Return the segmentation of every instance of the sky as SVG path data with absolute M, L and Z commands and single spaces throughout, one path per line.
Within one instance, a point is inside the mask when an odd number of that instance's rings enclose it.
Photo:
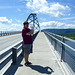
M 75 29 L 75 0 L 0 0 L 0 31 L 21 31 L 23 27 L 23 22 L 26 20 L 30 13 L 36 13 L 38 16 L 40 26 L 41 30 L 44 29 L 65 29 L 70 28 Z

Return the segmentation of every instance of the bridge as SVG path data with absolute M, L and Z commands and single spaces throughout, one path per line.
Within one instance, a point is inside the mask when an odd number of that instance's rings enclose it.
M 24 55 L 23 57 L 24 54 L 22 45 L 22 41 L 21 32 L 17 34 L 7 36 L 5 35 L 6 36 L 1 36 L 0 39 L 0 48 L 1 46 L 0 51 L 0 74 L 3 75 L 31 75 L 29 74 L 34 75 L 44 75 L 42 74 L 47 75 L 75 75 L 75 48 L 74 48 L 65 42 L 66 41 L 68 40 L 69 41 L 75 44 L 75 41 L 65 37 L 60 36 L 56 34 L 44 31 L 41 31 L 40 33 L 40 27 L 38 19 L 36 14 L 31 13 L 28 17 L 27 20 L 28 21 L 31 23 L 33 22 L 34 30 L 37 30 L 37 32 L 32 36 L 33 40 L 33 53 L 31 54 L 30 55 L 29 59 L 32 63 L 33 64 L 28 67 L 27 67 L 23 64 L 25 63 L 24 59 Z

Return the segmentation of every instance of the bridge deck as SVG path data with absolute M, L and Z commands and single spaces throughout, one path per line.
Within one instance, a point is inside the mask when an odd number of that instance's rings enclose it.
M 24 64 L 25 62 L 23 57 L 23 59 L 21 63 L 20 62 L 20 67 L 19 65 L 14 73 L 16 75 L 44 75 L 42 74 L 47 75 L 64 75 L 63 71 L 59 65 L 56 57 L 51 49 L 50 45 L 49 47 L 49 42 L 44 33 L 42 32 L 40 32 L 37 36 L 35 40 L 34 39 L 33 48 L 33 52 L 34 53 L 30 54 L 30 56 L 29 60 L 33 63 L 30 67 L 26 67 Z M 12 71 L 11 72 L 12 74 Z

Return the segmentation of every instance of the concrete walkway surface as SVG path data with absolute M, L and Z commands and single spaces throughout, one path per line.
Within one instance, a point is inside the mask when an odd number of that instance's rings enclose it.
M 23 57 L 23 59 L 20 64 L 17 68 L 15 72 L 14 71 L 14 75 L 64 75 L 63 71 L 59 65 L 57 59 L 54 54 L 52 50 L 51 51 L 50 47 L 48 43 L 48 40 L 44 33 L 43 32 L 39 32 L 39 33 L 34 41 L 33 46 L 33 52 L 34 53 L 30 54 L 29 61 L 33 62 L 31 63 L 33 64 L 28 67 L 27 68 L 24 64 L 25 62 Z M 13 69 L 15 69 L 14 67 Z M 12 71 L 11 74 L 12 75 Z

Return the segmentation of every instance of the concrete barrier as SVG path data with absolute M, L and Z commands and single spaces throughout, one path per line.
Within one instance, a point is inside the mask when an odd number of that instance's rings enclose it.
M 11 35 L 21 33 L 21 31 L 0 31 L 0 37 L 3 36 Z

